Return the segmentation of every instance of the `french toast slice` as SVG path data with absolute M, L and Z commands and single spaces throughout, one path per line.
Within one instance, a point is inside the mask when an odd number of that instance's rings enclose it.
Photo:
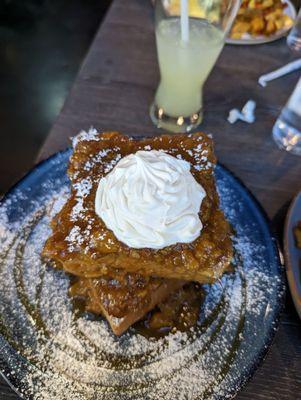
M 82 297 L 85 301 L 85 309 L 95 314 L 99 314 L 105 317 L 110 325 L 113 332 L 118 336 L 125 332 L 130 326 L 141 319 L 158 304 L 164 301 L 173 293 L 184 285 L 184 281 L 162 279 L 158 278 L 149 278 L 145 279 L 140 276 L 127 275 L 123 280 L 100 278 L 89 279 L 83 278 L 79 278 L 70 288 L 70 295 L 73 297 Z
M 140 140 L 134 140 L 117 132 L 111 132 L 100 134 L 93 130 L 83 132 L 74 139 L 74 152 L 71 156 L 68 173 L 72 184 L 71 194 L 65 205 L 52 221 L 52 234 L 47 241 L 43 250 L 43 256 L 60 264 L 65 271 L 77 276 L 87 278 L 96 278 L 109 276 L 113 269 L 124 270 L 132 274 L 206 283 L 214 282 L 228 269 L 232 258 L 231 228 L 219 207 L 219 201 L 214 178 L 214 168 L 216 161 L 213 149 L 212 139 L 203 133 L 187 135 L 162 136 Z M 186 244 L 180 243 L 159 250 L 147 249 L 133 249 L 118 240 L 95 213 L 95 196 L 99 181 L 104 176 L 111 171 L 120 159 L 139 150 L 150 150 L 153 149 L 163 151 L 175 157 L 184 159 L 191 163 L 191 172 L 198 183 L 207 191 L 199 213 L 203 226 L 200 236 L 194 242 Z

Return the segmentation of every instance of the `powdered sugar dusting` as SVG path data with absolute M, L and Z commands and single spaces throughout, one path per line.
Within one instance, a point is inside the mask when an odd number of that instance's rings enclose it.
M 75 225 L 71 230 L 69 234 L 65 239 L 69 244 L 68 249 L 70 252 L 75 251 L 76 247 L 80 248 L 80 247 L 84 241 L 84 240 L 81 234 L 81 230 L 79 226 Z
M 107 164 L 104 170 L 104 171 L 106 174 L 110 172 L 118 162 L 121 158 L 121 155 L 120 154 L 116 154 L 118 155 L 108 163 Z
M 88 132 L 84 131 L 84 130 L 79 133 L 79 134 L 72 138 L 72 143 L 74 149 L 80 141 L 99 141 L 100 139 L 97 131 L 95 128 L 91 127 Z
M 76 193 L 75 195 L 76 203 L 73 208 L 70 217 L 71 221 L 76 221 L 80 218 L 83 219 L 84 217 L 85 212 L 84 203 L 85 198 L 89 195 L 92 188 L 92 182 L 90 178 L 86 178 L 74 184 L 73 187 Z
M 33 202 L 29 191 L 21 190 L 10 196 L 0 208 L 0 333 L 6 340 L 0 358 L 10 370 L 8 378 L 14 381 L 25 398 L 40 400 L 162 399 L 212 399 L 232 397 L 266 344 L 267 336 L 271 335 L 277 316 L 277 302 L 282 300 L 282 285 L 277 255 L 262 219 L 254 210 L 255 204 L 246 202 L 246 196 L 224 171 L 218 167 L 217 172 L 219 192 L 223 209 L 235 229 L 234 244 L 237 253 L 235 272 L 224 276 L 217 284 L 204 286 L 206 296 L 200 313 L 199 326 L 187 332 L 172 333 L 161 339 L 146 338 L 131 330 L 119 338 L 113 335 L 105 321 L 88 315 L 75 315 L 68 294 L 69 278 L 62 272 L 45 265 L 40 258 L 40 252 L 49 233 L 49 206 L 55 198 L 55 209 L 59 210 L 63 203 L 62 198 L 68 194 L 66 187 L 62 187 L 62 178 L 55 180 L 50 171 L 42 178 L 44 182 Z M 78 183 L 75 189 L 83 198 L 90 189 L 90 181 Z M 70 245 L 77 244 L 79 227 L 75 226 L 69 234 Z M 62 175 L 68 159 L 67 154 L 63 163 L 55 165 Z M 10 346 L 32 362 L 27 364 Z

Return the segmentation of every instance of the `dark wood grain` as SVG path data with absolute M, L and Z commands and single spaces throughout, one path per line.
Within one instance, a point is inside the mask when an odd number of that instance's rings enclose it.
M 267 88 L 262 88 L 256 83 L 259 75 L 279 67 L 293 58 L 283 40 L 274 43 L 252 47 L 226 46 L 205 87 L 205 118 L 201 129 L 214 135 L 219 161 L 225 165 L 240 178 L 258 199 L 271 219 L 280 238 L 283 225 L 283 219 L 288 205 L 293 196 L 301 188 L 301 158 L 291 155 L 277 149 L 271 137 L 271 130 L 276 118 L 298 79 L 299 73 L 297 72 L 269 84 Z M 156 58 L 153 27 L 153 12 L 148 0 L 115 0 L 93 43 L 61 113 L 53 127 L 41 151 L 39 160 L 69 145 L 69 137 L 75 135 L 79 130 L 88 128 L 92 125 L 101 130 L 118 130 L 131 135 L 154 135 L 160 132 L 152 125 L 148 116 L 148 110 L 159 78 Z M 237 399 L 260 400 L 293 400 L 301 398 L 301 326 L 289 294 L 278 333 L 269 353 L 255 375 L 237 397 Z M 226 120 L 228 112 L 232 107 L 241 107 L 249 98 L 257 101 L 256 122 L 250 125 L 242 123 L 231 125 Z M 9 395 L 7 387 L 0 382 L 0 399 L 16 398 Z

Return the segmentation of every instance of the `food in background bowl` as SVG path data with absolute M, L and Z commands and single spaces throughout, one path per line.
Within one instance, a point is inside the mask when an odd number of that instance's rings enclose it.
M 250 36 L 270 36 L 282 30 L 287 30 L 293 26 L 293 18 L 286 13 L 288 7 L 288 3 L 277 0 L 243 0 L 239 11 L 233 25 L 230 35 L 231 39 L 239 39 L 246 38 Z

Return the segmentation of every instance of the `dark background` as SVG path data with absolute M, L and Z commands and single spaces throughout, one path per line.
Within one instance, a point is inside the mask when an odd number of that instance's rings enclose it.
M 0 194 L 5 191 L 31 167 L 39 149 L 62 106 L 74 79 L 96 31 L 110 3 L 110 0 L 0 0 L 0 152 Z

